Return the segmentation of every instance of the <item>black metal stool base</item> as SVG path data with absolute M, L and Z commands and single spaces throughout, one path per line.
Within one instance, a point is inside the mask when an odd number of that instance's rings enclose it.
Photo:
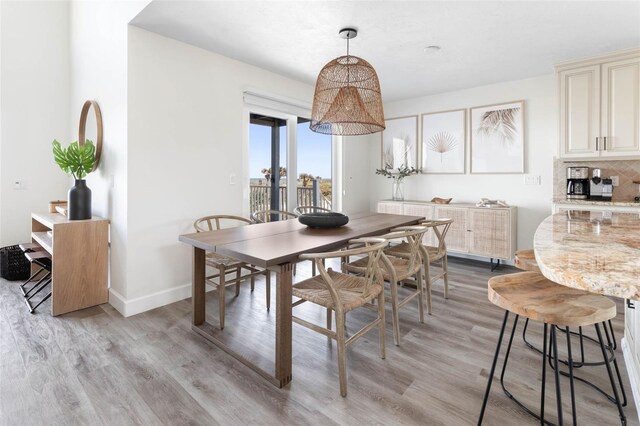
M 577 425 L 574 382 L 575 377 L 573 371 L 577 364 L 584 366 L 584 355 L 582 363 L 575 363 L 572 356 L 571 339 L 572 333 L 568 327 L 562 329 L 553 325 L 549 328 L 548 324 L 544 323 L 543 340 L 543 347 L 541 351 L 534 347 L 542 356 L 542 380 L 540 406 L 539 414 L 530 409 L 517 399 L 505 386 L 504 378 L 513 341 L 519 318 L 516 314 L 511 332 L 500 377 L 500 383 L 505 394 L 527 413 L 540 421 L 542 425 L 556 426 L 545 418 L 546 366 L 548 362 L 554 373 L 555 380 L 557 413 L 558 425 L 563 425 L 563 417 L 560 381 L 560 375 L 568 377 L 570 382 L 570 389 L 572 413 L 572 424 Z M 603 363 L 606 368 L 613 393 L 612 401 L 617 405 L 620 420 L 622 425 L 626 425 L 626 419 L 611 366 L 613 362 L 618 381 L 626 403 L 626 397 L 616 360 L 612 348 L 614 344 L 608 332 L 606 323 L 603 322 L 608 345 L 605 345 L 600 328 L 600 324 L 594 324 L 603 359 Z M 483 419 L 505 331 L 508 320 L 509 312 L 505 310 L 505 314 L 483 400 L 482 407 L 478 421 L 478 425 L 482 424 Z M 557 339 L 557 329 L 566 334 L 568 358 L 564 363 L 558 358 Z M 568 373 L 560 372 L 559 363 L 564 364 L 568 367 Z M 603 392 L 609 399 L 609 395 Z
M 35 251 L 31 249 L 25 249 L 24 251 L 25 255 L 32 265 L 34 264 L 40 267 L 38 271 L 33 274 L 23 283 L 20 286 L 21 291 L 30 313 L 34 313 L 37 307 L 41 305 L 46 300 L 51 297 L 51 291 L 36 303 L 31 300 L 46 287 L 50 285 L 52 280 L 52 263 L 51 258 L 42 256 L 34 258 L 32 258 L 26 253 L 32 253 Z M 26 289 L 29 283 L 35 280 L 43 271 L 44 273 L 33 285 L 30 289 Z
M 617 347 L 615 336 L 611 320 L 602 323 L 607 343 L 605 347 L 608 354 L 608 362 L 613 363 L 615 370 L 622 397 L 622 406 L 626 408 L 627 402 L 627 398 L 620 372 L 615 355 L 615 351 Z M 585 362 L 584 343 L 585 340 L 593 343 L 599 346 L 599 341 L 589 336 L 583 334 L 582 327 L 579 327 L 579 332 L 568 331 L 569 334 L 567 338 L 569 339 L 571 335 L 579 337 L 581 358 L 580 362 L 573 361 L 572 368 L 580 368 L 586 366 L 601 366 L 605 365 L 605 361 L 589 362 Z M 615 396 L 609 394 L 604 390 L 592 382 L 574 374 L 573 379 L 581 382 L 589 386 L 600 393 L 610 401 L 615 404 L 617 403 Z M 542 355 L 542 351 L 526 339 L 526 334 L 529 322 L 527 318 L 523 329 L 522 338 L 526 345 L 531 349 Z M 550 367 L 553 368 L 551 363 L 553 358 L 549 350 L 548 357 Z M 568 367 L 568 360 L 559 359 L 558 361 Z M 560 330 L 566 334 L 567 330 L 563 330 L 558 326 L 553 325 L 556 330 Z M 561 376 L 569 377 L 568 372 L 560 371 Z
M 33 313 L 36 309 L 39 306 L 50 297 L 52 293 L 51 291 L 40 300 L 34 305 L 32 304 L 31 299 L 33 298 L 46 287 L 51 284 L 51 278 L 49 278 L 43 282 L 37 290 L 32 294 L 25 297 L 25 301 L 29 309 L 29 313 Z M 36 285 L 28 292 L 30 292 L 38 285 Z M 50 272 L 48 275 L 50 276 Z
M 44 267 L 40 267 L 40 269 L 36 272 L 31 275 L 24 283 L 20 284 L 20 288 L 23 296 L 25 296 L 29 292 L 25 290 L 27 285 L 38 277 L 45 269 Z M 38 279 L 42 281 L 42 278 Z

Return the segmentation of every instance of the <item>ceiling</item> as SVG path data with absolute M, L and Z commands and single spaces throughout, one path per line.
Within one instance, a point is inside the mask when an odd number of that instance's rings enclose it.
M 154 0 L 130 23 L 138 27 L 218 53 L 313 85 L 320 69 L 332 59 L 345 53 L 345 40 L 338 37 L 339 29 L 350 25 L 358 29 L 358 37 L 351 41 L 351 53 L 370 62 L 378 72 L 384 101 L 390 101 L 445 92 L 498 82 L 519 79 L 552 73 L 554 64 L 567 60 L 640 46 L 640 1 L 541 1 L 533 2 L 503 1 L 499 2 L 477 1 L 460 2 L 432 1 L 164 1 Z M 442 49 L 435 54 L 425 53 L 424 47 L 438 44 Z

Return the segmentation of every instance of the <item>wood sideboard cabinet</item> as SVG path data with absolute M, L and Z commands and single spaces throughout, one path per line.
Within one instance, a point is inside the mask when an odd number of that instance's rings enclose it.
M 108 260 L 109 238 L 109 220 L 96 217 L 91 219 L 70 221 L 67 217 L 57 213 L 32 213 L 32 241 L 37 242 L 52 255 L 52 292 L 51 303 L 53 316 L 59 315 L 108 302 Z
M 404 214 L 418 216 L 423 216 L 427 219 L 438 218 L 452 218 L 454 221 L 446 236 L 447 252 L 458 253 L 508 261 L 512 260 L 517 247 L 517 207 L 477 207 L 472 204 L 453 203 L 449 204 L 440 204 L 418 201 L 386 201 L 378 201 L 377 209 L 378 213 Z M 429 245 L 435 245 L 435 237 L 433 232 L 428 232 L 424 238 L 424 244 Z

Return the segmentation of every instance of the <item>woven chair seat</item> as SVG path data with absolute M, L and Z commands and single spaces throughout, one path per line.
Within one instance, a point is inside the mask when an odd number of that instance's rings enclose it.
M 413 276 L 420 271 L 421 263 L 415 261 L 414 267 L 409 270 L 409 260 L 401 257 L 388 257 L 396 273 L 396 278 L 400 281 Z M 347 270 L 353 272 L 359 272 L 364 270 L 367 266 L 368 258 L 364 257 L 346 265 Z M 389 281 L 391 278 L 386 268 L 381 268 L 385 280 Z
M 245 263 L 232 258 L 221 255 L 217 253 L 209 252 L 206 255 L 206 264 L 214 267 L 223 266 L 226 268 L 231 268 L 240 267 L 246 264 Z
M 398 244 L 390 247 L 384 250 L 385 254 L 389 256 L 397 256 L 404 257 L 408 256 L 410 250 L 409 246 L 406 242 L 402 242 Z M 441 250 L 437 247 L 431 246 L 422 246 L 426 249 L 429 256 L 429 261 L 434 262 L 438 261 L 443 258 L 446 253 L 446 250 Z
M 429 256 L 429 261 L 432 262 L 438 261 L 443 258 L 446 254 L 446 250 L 441 250 L 437 247 L 429 246 L 425 246 L 425 250 L 426 249 Z
M 381 293 L 383 287 L 379 284 L 372 284 L 370 288 L 370 295 L 363 297 L 363 290 L 365 279 L 361 277 L 341 273 L 329 269 L 327 272 L 333 281 L 343 308 L 345 313 L 369 303 Z M 330 309 L 334 309 L 334 303 L 326 284 L 321 275 L 318 275 L 293 285 L 292 294 L 297 297 L 325 307 Z

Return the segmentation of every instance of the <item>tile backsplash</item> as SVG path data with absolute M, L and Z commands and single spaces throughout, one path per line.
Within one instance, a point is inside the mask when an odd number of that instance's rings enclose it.
M 591 178 L 591 169 L 596 168 L 601 168 L 601 177 L 619 176 L 619 185 L 613 188 L 612 202 L 628 202 L 633 201 L 634 197 L 638 195 L 638 185 L 632 183 L 635 180 L 640 180 L 640 160 L 624 160 L 565 162 L 567 160 L 554 159 L 554 200 L 558 201 L 566 199 L 566 169 L 569 167 L 589 167 L 590 171 L 589 175 Z

